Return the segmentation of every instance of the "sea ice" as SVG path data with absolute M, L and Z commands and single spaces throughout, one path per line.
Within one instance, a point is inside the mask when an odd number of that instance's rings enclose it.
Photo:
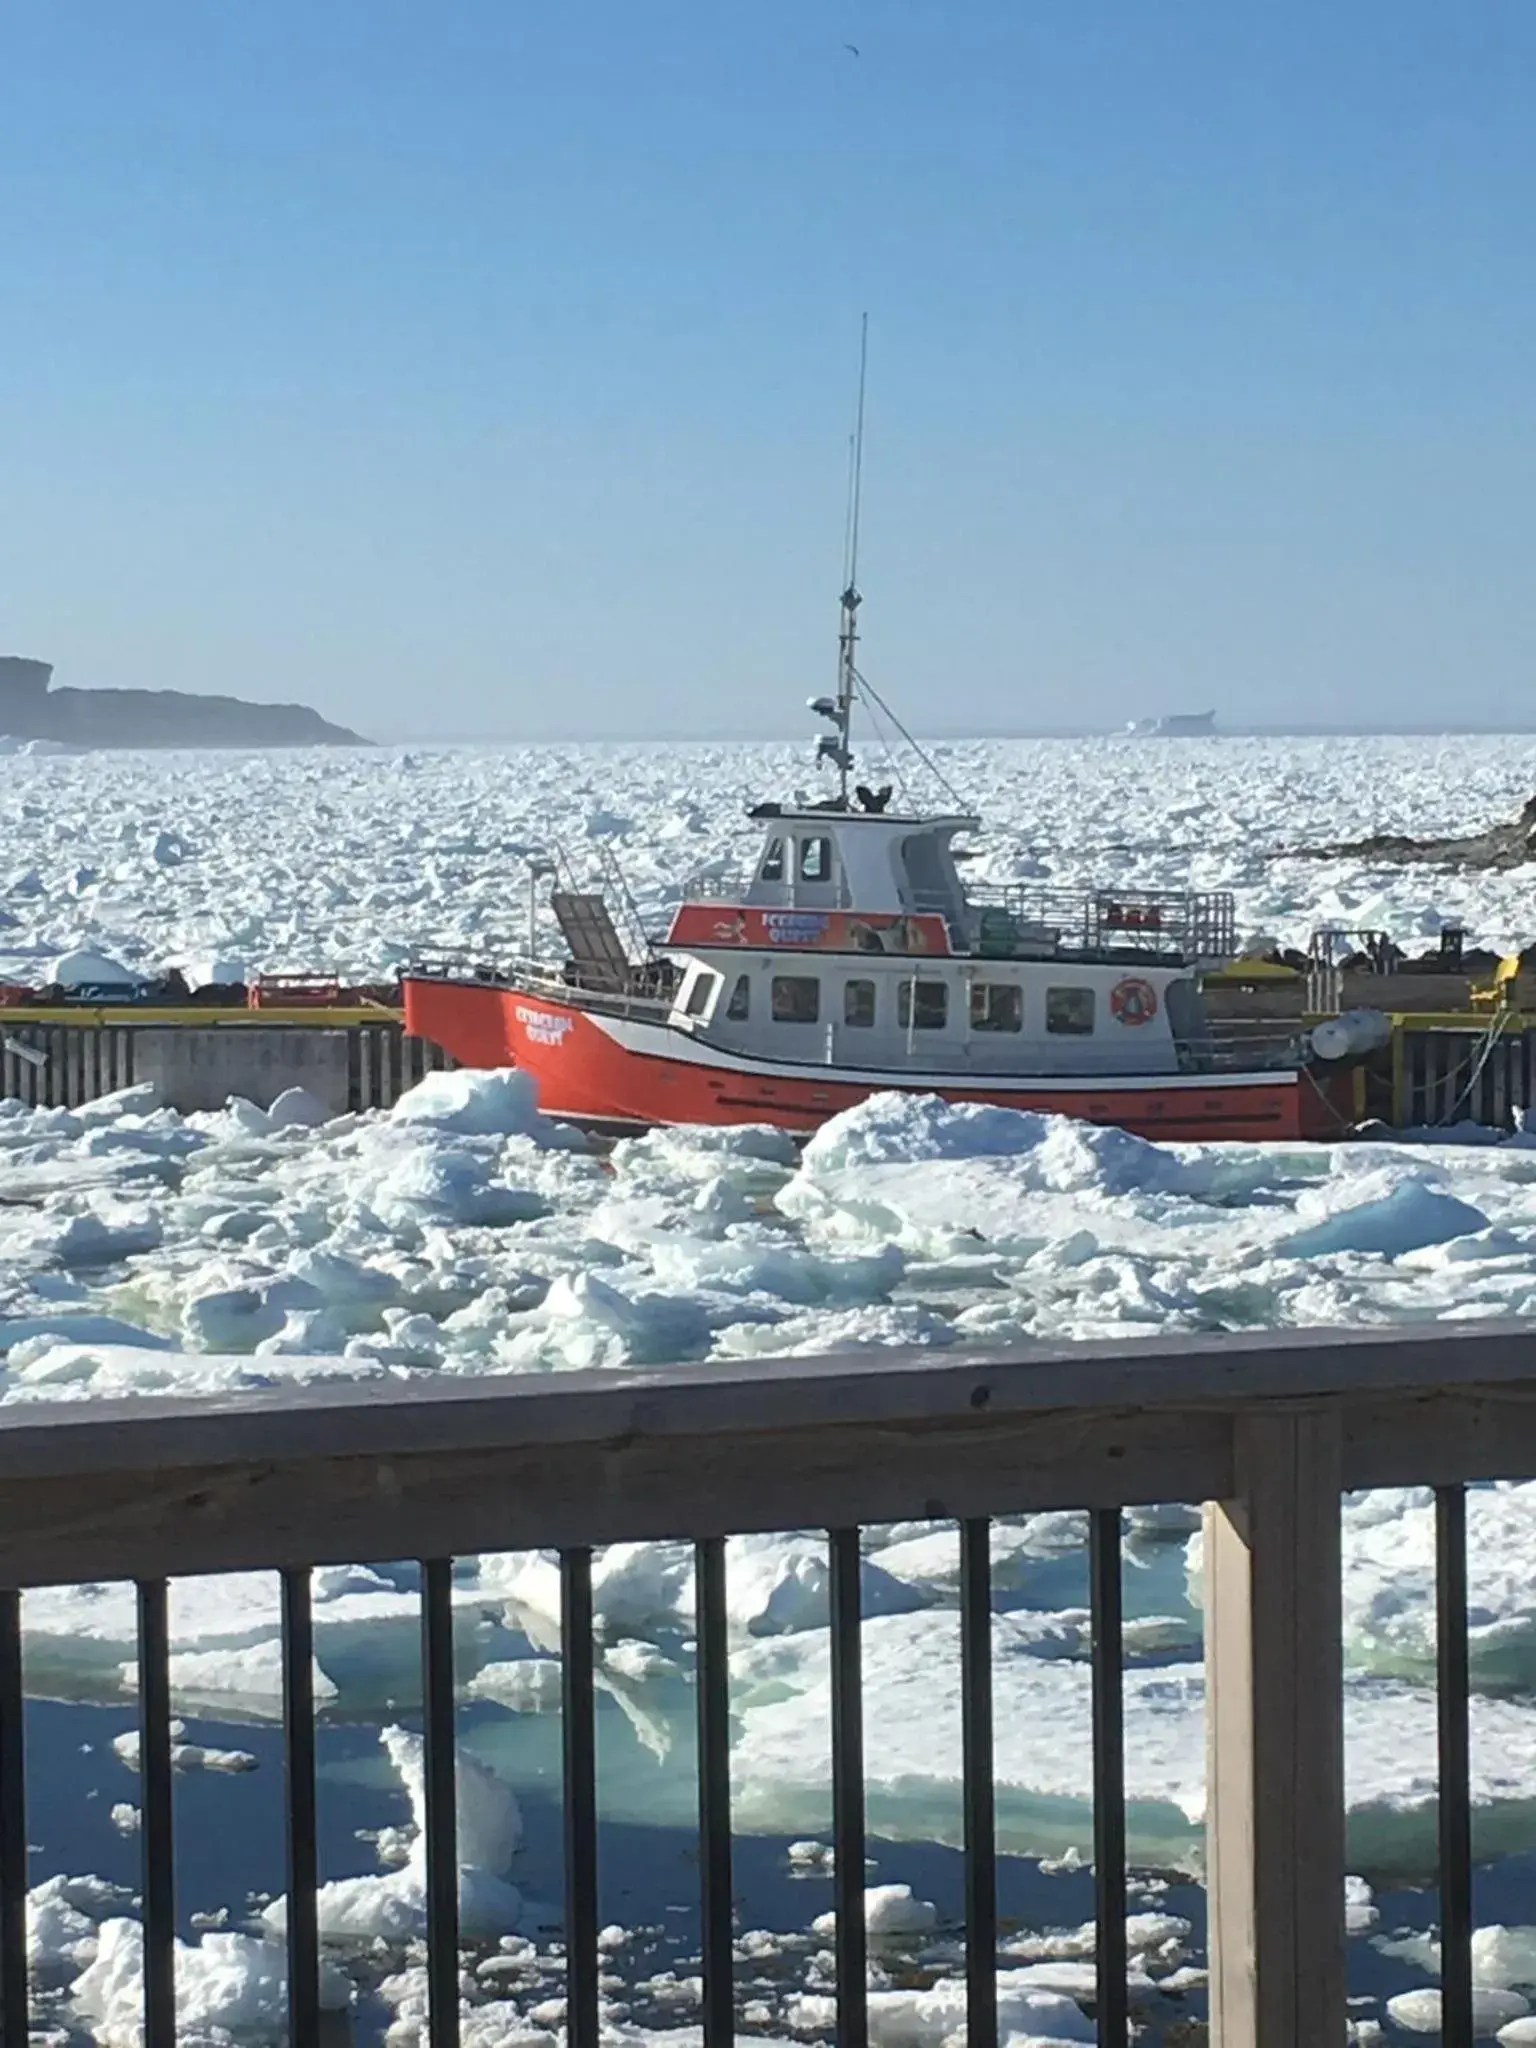
M 171 1735 L 170 1756 L 173 1770 L 188 1772 L 211 1771 L 232 1774 L 244 1773 L 258 1768 L 258 1760 L 251 1752 L 185 1742 L 181 1739 L 185 1732 L 184 1723 L 174 1719 L 169 1726 Z M 133 1728 L 113 1738 L 112 1748 L 122 1763 L 135 1772 L 140 1768 L 140 1732 Z
M 176 1943 L 175 1964 L 178 2032 L 195 2040 L 244 2033 L 270 2033 L 280 2028 L 286 2019 L 287 1957 L 285 1945 L 239 1933 L 205 1932 L 196 1944 Z M 95 1957 L 72 1984 L 75 2011 L 93 2023 L 94 2037 L 108 2048 L 140 2048 L 143 2016 L 143 1931 L 139 1921 L 113 1917 L 101 1923 Z M 352 1985 L 341 1972 L 322 1962 L 319 1989 L 322 2009 L 343 2011 L 352 2003 Z
M 871 1936 L 897 1941 L 931 1933 L 938 1925 L 938 1910 L 931 1902 L 916 1898 L 908 1884 L 888 1884 L 866 1888 L 864 1899 L 866 1927 Z M 812 1922 L 812 1932 L 829 1939 L 835 1934 L 836 1914 L 830 1911 Z
M 296 1086 L 279 1093 L 266 1111 L 269 1128 L 275 1130 L 294 1128 L 299 1129 L 316 1129 L 329 1121 L 331 1112 L 320 1099 L 304 1088 Z
M 58 1875 L 31 1889 L 27 1896 L 27 1943 L 29 1967 L 47 1979 L 85 1967 L 96 1955 L 99 1923 L 120 1912 L 128 1894 L 99 1878 Z
M 0 872 L 12 874 L 12 973 L 81 946 L 150 970 L 175 961 L 220 980 L 263 967 L 387 980 L 402 959 L 437 947 L 486 955 L 507 944 L 508 896 L 522 885 L 522 852 L 559 845 L 584 876 L 595 836 L 614 843 L 642 922 L 664 922 L 687 872 L 734 873 L 755 843 L 741 815 L 746 797 L 782 796 L 807 780 L 802 747 L 711 745 L 558 746 L 498 749 L 380 749 L 354 755 L 185 755 L 177 765 L 170 825 L 165 771 L 128 754 L 49 755 L 29 746 L 0 805 Z M 1053 888 L 1234 888 L 1239 928 L 1303 947 L 1314 925 L 1383 926 L 1398 940 L 1432 941 L 1441 921 L 1458 919 L 1496 951 L 1531 938 L 1523 875 L 1440 873 L 1351 859 L 1295 860 L 1290 850 L 1376 831 L 1461 832 L 1514 812 L 1536 786 L 1536 751 L 1527 737 L 1329 739 L 1226 738 L 1181 742 L 1176 777 L 1162 748 L 1128 739 L 944 742 L 943 772 L 984 815 L 973 869 L 980 884 L 1034 881 Z M 541 941 L 552 937 L 552 919 L 540 908 Z
M 945 2043 L 965 2036 L 966 1990 L 963 1978 L 942 1978 L 927 1989 L 871 1991 L 867 2000 L 870 2037 L 876 2048 L 944 2048 Z M 1033 2048 L 1062 2048 L 1096 2040 L 1096 2031 L 1073 1998 L 1038 1985 L 1028 1970 L 997 1973 L 998 2039 Z M 819 2031 L 835 2021 L 835 2001 L 819 1994 L 798 1994 L 787 2000 L 787 2015 L 795 2031 Z
M 54 960 L 47 976 L 49 982 L 69 990 L 92 987 L 130 989 L 138 985 L 142 977 L 121 963 L 100 953 L 80 949 L 60 956 Z
M 872 1618 L 863 1629 L 864 1675 L 869 1722 L 880 1731 L 866 1758 L 866 1780 L 889 1828 L 911 1823 L 933 1826 L 957 1771 L 960 1748 L 958 1621 L 952 1609 Z M 995 1764 L 1001 1836 L 1012 1846 L 1039 1847 L 1042 1810 L 1086 1809 L 1091 1774 L 1089 1666 L 1041 1645 L 1037 1617 L 1009 1613 L 993 1617 L 993 1659 L 998 1698 L 1009 1703 L 997 1719 Z M 732 1676 L 739 1731 L 731 1756 L 739 1825 L 772 1829 L 825 1799 L 831 1778 L 825 1735 L 830 1710 L 828 1638 L 822 1630 L 752 1642 L 732 1653 Z M 1138 1839 L 1160 1844 L 1170 1861 L 1186 1861 L 1196 1846 L 1205 1800 L 1204 1678 L 1198 1664 L 1130 1667 L 1125 1680 L 1126 1779 Z M 1394 1822 L 1433 1811 L 1434 1695 L 1425 1689 L 1376 1679 L 1351 1678 L 1345 1692 L 1347 1794 L 1361 1848 L 1390 1837 Z M 1473 1700 L 1473 1801 L 1479 1806 L 1526 1802 L 1536 1790 L 1536 1710 L 1520 1701 L 1478 1697 Z
M 1341 1252 L 1364 1253 L 1390 1258 L 1485 1231 L 1489 1219 L 1478 1209 L 1432 1184 L 1427 1175 L 1393 1177 L 1378 1193 L 1359 1191 L 1349 1207 L 1337 1208 L 1280 1243 L 1277 1250 L 1294 1258 Z M 1298 1205 L 1298 1216 L 1307 1215 L 1306 1197 Z
M 403 1941 L 420 1935 L 427 1927 L 424 1739 L 392 1725 L 381 1730 L 380 1740 L 410 1803 L 413 1832 L 403 1867 L 386 1873 L 333 1880 L 319 1887 L 317 1913 L 322 1935 L 334 1942 Z M 460 1928 L 467 1940 L 489 1938 L 514 1930 L 522 1913 L 521 1894 L 503 1875 L 521 1840 L 522 1824 L 518 1803 L 509 1786 L 460 1748 L 457 1757 L 457 1834 Z M 286 1897 L 267 1906 L 262 1918 L 275 1935 L 286 1927 Z
M 1427 1676 L 1433 1672 L 1435 1656 L 1435 1508 L 1430 1488 L 1378 1490 L 1345 1499 L 1343 1532 L 1345 1633 L 1348 1659 L 1355 1668 L 1392 1675 Z M 1536 1504 L 1536 1481 L 1474 1488 L 1468 1492 L 1469 1654 L 1477 1681 L 1502 1686 L 1526 1684 L 1536 1667 L 1536 1564 L 1530 1539 Z
M 1497 2033 L 1500 2040 L 1509 2038 L 1499 2030 L 1527 2015 L 1529 2008 L 1527 2001 L 1514 1992 L 1474 1986 L 1472 1997 L 1474 2034 L 1480 2039 Z M 1425 1988 L 1401 1993 L 1387 2000 L 1386 2011 L 1393 2023 L 1406 2032 L 1438 2036 L 1441 2030 L 1441 1995 L 1438 1990 Z
M 580 1145 L 579 1134 L 546 1118 L 538 1112 L 536 1086 L 531 1076 L 512 1069 L 482 1072 L 467 1070 L 430 1073 L 398 1101 L 391 1115 L 397 1123 L 422 1124 L 467 1135 L 532 1137 L 541 1142 Z
M 217 1701 L 225 1713 L 238 1703 L 265 1707 L 272 1712 L 281 1706 L 283 1679 L 283 1663 L 280 1639 L 273 1637 L 242 1646 L 176 1652 L 169 1660 L 169 1679 L 174 1696 Z M 316 1661 L 312 1666 L 313 1698 L 321 1706 L 338 1699 L 338 1688 Z M 137 1690 L 139 1665 L 130 1659 L 119 1666 L 124 1690 Z
M 1493 1924 L 1478 1926 L 1472 1936 L 1472 1962 L 1474 1981 L 1480 1985 L 1495 1989 L 1536 1988 L 1536 1927 Z

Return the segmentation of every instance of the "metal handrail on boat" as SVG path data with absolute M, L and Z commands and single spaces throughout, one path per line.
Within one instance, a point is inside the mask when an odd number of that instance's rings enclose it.
M 1237 952 L 1235 905 L 1232 893 L 1104 889 L 1083 893 L 1027 883 L 967 888 L 967 907 L 973 914 L 979 948 L 987 948 L 989 912 L 994 923 L 993 942 L 1001 949 L 1009 937 L 1003 918 L 1013 926 L 1018 946 L 1047 945 L 1052 951 L 1108 955 L 1137 954 L 1192 963 L 1230 959 Z
M 1227 961 L 1237 956 L 1235 901 L 1231 893 L 1106 889 L 1083 892 L 1029 883 L 965 886 L 965 926 L 951 932 L 958 948 L 996 958 L 1050 958 L 1062 955 L 1117 957 L 1134 956 L 1204 965 Z M 687 877 L 680 895 L 681 902 L 747 901 L 750 883 L 737 874 L 702 873 Z M 904 907 L 913 913 L 941 915 L 954 922 L 955 900 L 943 891 L 911 891 Z
M 1178 1038 L 1175 1042 L 1182 1073 L 1226 1073 L 1292 1069 L 1305 1064 L 1306 1050 L 1303 1037 L 1299 1032 L 1277 1030 L 1269 1020 L 1255 1020 L 1251 1027 L 1238 1020 L 1230 1020 L 1212 1026 L 1199 1034 Z
M 670 1015 L 674 1003 L 671 988 L 652 990 L 645 985 L 659 983 L 658 968 L 650 963 L 632 967 L 632 987 L 617 991 L 573 964 L 559 964 L 512 955 L 490 962 L 473 952 L 438 952 L 415 960 L 403 972 L 402 978 L 454 982 L 470 981 L 511 992 L 520 991 L 560 1000 L 578 993 L 586 1004 L 610 1014 L 633 1015 L 659 1021 Z
M 751 885 L 750 879 L 735 871 L 723 874 L 710 871 L 700 871 L 686 876 L 681 883 L 677 899 L 679 903 L 724 901 L 739 904 L 745 902 Z

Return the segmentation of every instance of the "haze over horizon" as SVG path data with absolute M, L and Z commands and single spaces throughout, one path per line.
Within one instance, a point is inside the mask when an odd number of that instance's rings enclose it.
M 802 700 L 833 681 L 847 446 L 861 311 L 872 319 L 864 541 L 865 667 L 918 730 L 1090 727 L 1214 704 L 1224 725 L 1528 723 L 1536 667 L 1536 291 L 1526 249 L 1536 182 L 1536 16 L 1507 0 L 1455 14 L 1426 0 L 1266 10 L 1114 0 L 744 0 L 740 6 L 467 0 L 441 15 L 400 0 L 266 0 L 258 10 L 143 0 L 130 11 L 65 0 L 0 15 L 0 223 L 9 293 L 0 368 L 0 648 L 53 661 L 59 683 L 292 698 L 383 740 L 805 731 Z

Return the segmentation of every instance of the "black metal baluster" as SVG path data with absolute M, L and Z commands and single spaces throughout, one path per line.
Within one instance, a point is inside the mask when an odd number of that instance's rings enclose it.
M 451 1560 L 433 1559 L 421 1563 L 422 1653 L 429 2026 L 432 2048 L 458 2048 L 459 2015 L 457 1791 Z
M 867 1945 L 865 1898 L 865 1803 L 862 1702 L 861 1559 L 857 1528 L 830 1532 L 831 1731 L 835 1874 L 837 2011 L 836 2048 L 868 2048 Z
M 281 1575 L 281 1610 L 286 1811 L 288 2017 L 290 2048 L 316 2048 L 319 2040 L 319 1955 L 316 1919 L 317 1840 L 311 1579 L 308 1567 L 285 1569 Z
M 707 1538 L 695 1545 L 696 1615 L 696 1665 L 700 1818 L 703 2027 L 705 2048 L 732 2048 L 735 2033 L 734 1989 L 732 1836 L 729 1746 L 730 1741 L 725 1546 L 722 1538 Z
M 169 1674 L 168 1596 L 165 1580 L 142 1581 L 137 1584 L 141 1822 L 142 1844 L 144 2038 L 147 2048 L 174 2048 L 176 2034 L 174 1849 Z
M 24 1699 L 21 1640 L 21 1595 L 14 1590 L 0 1592 L 0 2039 L 6 2048 L 27 2048 L 29 1999 L 26 1918 L 26 1897 L 29 1876 L 26 1807 Z
M 967 1984 L 967 2040 L 970 2048 L 995 2048 L 997 2037 L 996 1961 L 998 1944 L 993 1726 L 991 1528 L 987 1519 L 971 1519 L 960 1523 L 962 1718 Z
M 599 2034 L 597 1836 L 594 1657 L 590 1548 L 576 1548 L 561 1553 L 562 1707 L 567 1978 L 567 2048 L 597 2048 Z
M 1465 1489 L 1459 1484 L 1436 1488 L 1436 1566 L 1439 1878 L 1441 1931 L 1441 2040 L 1445 2048 L 1473 2048 L 1471 1957 L 1472 1911 L 1466 1514 Z
M 1128 2029 L 1126 1916 L 1126 1829 L 1123 1726 L 1123 1608 L 1120 1511 L 1105 1508 L 1090 1513 L 1090 1549 L 1096 1945 L 1096 2029 L 1101 2048 L 1126 2048 Z

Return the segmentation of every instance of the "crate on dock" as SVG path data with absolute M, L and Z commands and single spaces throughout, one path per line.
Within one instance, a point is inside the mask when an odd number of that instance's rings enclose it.
M 1418 1013 L 1464 1013 L 1472 1009 L 1474 984 L 1470 975 L 1450 973 L 1400 972 L 1376 973 L 1346 969 L 1341 974 L 1340 1009 L 1370 1008 L 1393 1014 Z
M 1307 984 L 1300 976 L 1287 980 L 1244 981 L 1230 978 L 1204 980 L 1203 991 L 1207 1016 L 1214 1022 L 1300 1020 L 1307 1010 Z
M 249 988 L 248 1004 L 251 1009 L 275 1008 L 318 1008 L 335 1007 L 340 1003 L 342 992 L 339 977 L 273 973 L 258 975 Z

